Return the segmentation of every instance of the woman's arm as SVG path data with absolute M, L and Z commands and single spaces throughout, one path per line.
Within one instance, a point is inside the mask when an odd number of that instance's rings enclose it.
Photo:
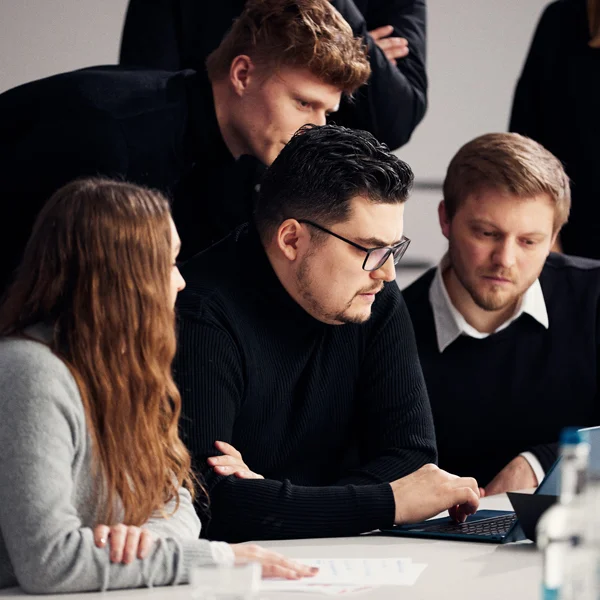
M 173 497 L 165 507 L 165 517 L 157 512 L 143 527 L 152 532 L 155 537 L 169 537 L 174 536 L 180 539 L 198 539 L 201 529 L 201 524 L 193 505 L 189 491 L 184 488 L 179 488 L 179 506 L 175 512 L 176 501 Z
M 137 559 L 127 565 L 111 563 L 108 548 L 96 548 L 92 528 L 83 526 L 78 504 L 93 502 L 93 491 L 87 447 L 88 441 L 84 411 L 76 384 L 66 366 L 44 346 L 35 342 L 3 341 L 0 345 L 0 470 L 0 529 L 16 579 L 25 591 L 33 593 L 52 593 L 99 590 L 183 583 L 187 581 L 190 567 L 196 564 L 214 562 L 209 542 L 190 538 L 163 537 L 155 543 L 146 559 Z

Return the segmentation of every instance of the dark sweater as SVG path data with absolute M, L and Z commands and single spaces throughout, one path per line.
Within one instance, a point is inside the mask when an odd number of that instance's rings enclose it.
M 0 293 L 20 259 L 34 220 L 42 205 L 55 190 L 77 176 L 102 175 L 123 179 L 157 188 L 174 199 L 174 215 L 183 243 L 183 256 L 190 256 L 224 236 L 233 228 L 248 219 L 251 213 L 254 170 L 258 169 L 256 160 L 248 157 L 235 161 L 223 142 L 216 120 L 210 83 L 192 71 L 174 72 L 134 70 L 108 66 L 78 70 L 25 84 L 0 95 L 0 179 L 2 183 L 2 212 L 6 235 L 0 236 Z
M 482 339 L 461 336 L 441 353 L 438 349 L 432 310 L 428 296 L 435 269 L 430 270 L 403 292 L 414 326 L 421 362 L 427 385 L 436 427 L 440 467 L 460 475 L 474 476 L 484 486 L 511 460 L 524 451 L 532 451 L 546 471 L 557 457 L 556 442 L 564 426 L 591 426 L 600 424 L 600 406 L 598 401 L 600 330 L 600 262 L 551 253 L 539 277 L 549 317 L 549 330 L 525 313 L 505 329 Z
M 565 253 L 600 259 L 600 109 L 600 49 L 588 47 L 589 35 L 586 0 L 558 0 L 546 8 L 537 27 L 515 94 L 510 123 L 510 130 L 530 137 L 541 143 L 561 160 L 571 181 L 572 207 L 568 222 L 561 232 L 561 239 Z
M 185 264 L 182 273 L 188 284 L 177 300 L 180 318 L 179 349 L 174 374 L 183 398 L 182 433 L 199 471 L 203 474 L 210 495 L 212 517 L 207 536 L 232 542 L 247 540 L 349 535 L 393 525 L 395 504 L 389 483 L 436 459 L 433 423 L 408 313 L 396 284 L 386 285 L 374 304 L 372 317 L 367 324 L 327 325 L 312 318 L 284 290 L 270 264 L 254 229 L 243 228 Z M 217 454 L 213 442 L 220 439 L 235 445 L 250 468 L 266 477 L 263 481 L 217 476 L 207 467 L 206 458 Z
M 372 74 L 367 84 L 358 90 L 353 101 L 344 100 L 339 111 L 331 119 L 338 124 L 369 131 L 393 149 L 406 144 L 425 113 L 427 105 L 427 81 L 425 60 L 426 40 L 426 0 L 331 0 L 333 4 L 352 27 L 354 34 L 363 38 L 367 44 Z M 244 0 L 230 0 L 226 2 L 201 2 L 197 0 L 130 0 L 122 38 L 120 64 L 177 70 L 183 68 L 203 69 L 206 58 L 219 44 L 235 18 L 239 16 L 245 4 Z M 410 54 L 392 65 L 367 32 L 383 25 L 393 25 L 395 35 L 408 39 Z

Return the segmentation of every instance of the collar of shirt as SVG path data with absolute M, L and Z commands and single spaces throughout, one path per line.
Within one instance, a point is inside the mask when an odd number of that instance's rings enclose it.
M 480 332 L 470 325 L 452 303 L 443 280 L 443 272 L 449 265 L 448 255 L 445 255 L 438 266 L 429 291 L 429 299 L 433 313 L 439 352 L 443 352 L 449 345 L 462 335 L 480 339 L 485 338 L 492 334 Z M 498 327 L 493 333 L 496 333 L 506 328 L 524 313 L 528 314 L 548 330 L 549 320 L 546 306 L 540 282 L 537 278 L 534 283 L 526 290 L 514 315 Z

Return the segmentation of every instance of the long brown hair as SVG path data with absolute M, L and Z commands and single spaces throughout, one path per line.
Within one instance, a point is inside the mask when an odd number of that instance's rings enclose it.
M 87 416 L 94 452 L 94 465 L 99 468 L 106 505 L 105 523 L 112 524 L 121 519 L 129 525 L 141 525 L 174 497 L 179 505 L 178 489 L 182 485 L 194 492 L 189 453 L 177 435 L 181 399 L 170 372 L 176 346 L 174 315 L 169 293 L 172 265 L 170 209 L 167 200 L 158 193 L 132 184 L 101 179 L 84 179 L 67 184 L 53 195 L 38 216 L 15 279 L 0 308 L 0 335 L 20 335 L 26 327 L 41 322 L 52 323 L 54 333 L 50 347 L 68 365 L 78 384 Z M 118 499 L 123 503 L 124 515 L 118 515 Z

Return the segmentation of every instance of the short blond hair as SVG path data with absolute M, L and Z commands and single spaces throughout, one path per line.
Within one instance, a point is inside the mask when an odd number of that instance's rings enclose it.
M 561 163 L 555 156 L 536 141 L 516 133 L 490 133 L 478 137 L 462 146 L 450 162 L 443 186 L 444 201 L 448 217 L 452 219 L 460 206 L 468 196 L 490 189 L 513 195 L 523 199 L 546 193 L 555 204 L 555 231 L 559 230 L 568 220 L 571 203 L 569 180 Z
M 311 73 L 326 83 L 334 86 L 350 95 L 368 80 L 370 69 L 365 45 L 359 38 L 355 38 L 349 25 L 327 0 L 248 0 L 244 10 L 216 50 L 209 55 L 206 62 L 209 78 L 213 81 L 224 78 L 228 75 L 232 61 L 236 56 L 247 55 L 257 64 L 274 70 L 286 66 L 307 68 Z

